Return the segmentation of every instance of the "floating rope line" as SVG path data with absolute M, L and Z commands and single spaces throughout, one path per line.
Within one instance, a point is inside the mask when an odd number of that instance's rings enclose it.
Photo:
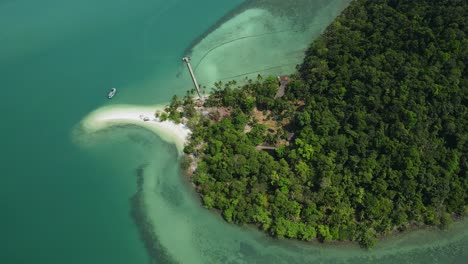
M 216 49 L 228 44 L 238 41 L 250 38 L 253 38 L 262 36 L 275 34 L 287 32 L 298 32 L 298 30 L 282 30 L 284 31 L 271 32 L 254 35 L 242 37 L 232 40 L 224 42 L 215 46 L 207 51 L 198 62 L 195 67 L 194 70 L 196 71 L 198 67 L 205 57 L 210 54 L 210 53 Z
M 213 47 L 207 51 L 205 53 L 194 67 L 194 72 L 196 72 L 199 66 L 204 59 L 213 51 L 225 45 L 238 41 L 250 38 L 254 38 L 263 36 L 289 32 L 296 32 L 298 33 L 306 30 L 316 26 L 325 25 L 329 23 L 316 23 L 305 27 L 305 26 L 299 28 L 284 30 L 269 32 L 252 35 L 241 37 L 221 43 Z

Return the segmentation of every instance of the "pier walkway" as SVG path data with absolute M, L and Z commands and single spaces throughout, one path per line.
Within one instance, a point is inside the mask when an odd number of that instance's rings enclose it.
M 191 66 L 189 57 L 183 57 L 183 59 L 182 59 L 186 64 L 190 74 L 195 87 L 199 96 L 202 101 L 204 101 L 204 98 L 202 94 L 198 83 L 196 79 L 195 75 Z

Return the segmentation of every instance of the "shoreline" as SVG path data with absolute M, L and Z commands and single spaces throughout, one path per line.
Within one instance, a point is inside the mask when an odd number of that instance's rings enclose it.
M 91 133 L 111 127 L 121 125 L 135 125 L 150 130 L 163 140 L 169 143 L 173 143 L 177 147 L 179 158 L 189 154 L 184 154 L 182 150 L 186 143 L 191 132 L 184 124 L 176 124 L 171 121 L 160 122 L 153 114 L 158 110 L 163 110 L 164 106 L 160 105 L 154 106 L 120 105 L 113 105 L 99 108 L 85 117 L 81 123 L 86 132 Z M 149 254 L 153 259 L 155 256 L 163 257 L 165 263 L 173 263 L 175 260 L 160 242 L 155 233 L 153 228 L 152 217 L 147 214 L 148 198 L 144 194 L 150 190 L 148 188 L 145 192 L 145 167 L 137 168 L 137 193 L 131 197 L 131 215 L 137 226 L 142 240 Z M 386 251 L 391 252 L 395 246 L 394 244 L 407 243 L 406 241 L 411 241 L 422 232 L 427 232 L 431 236 L 437 236 L 444 233 L 452 233 L 464 228 L 468 220 L 465 218 L 455 220 L 452 226 L 446 230 L 442 230 L 432 226 L 421 226 L 403 231 L 395 232 L 382 236 L 378 237 L 378 242 L 376 249 L 381 250 L 390 245 Z M 321 243 L 316 240 L 308 242 L 302 241 L 295 239 L 278 239 L 262 232 L 254 225 L 247 225 L 247 229 L 263 234 L 271 242 L 286 246 L 313 247 L 329 249 L 356 250 L 359 252 L 366 252 L 364 249 L 360 248 L 356 242 L 348 241 L 333 241 L 326 243 Z M 193 182 L 183 175 L 184 171 L 181 169 L 181 176 L 189 187 L 194 187 Z M 196 202 L 199 206 L 203 207 L 200 198 L 196 189 L 192 189 L 194 198 L 198 198 Z M 223 219 L 217 210 L 206 210 L 221 220 Z M 444 238 L 435 244 L 439 246 L 448 242 L 447 238 Z M 152 117 L 152 120 L 144 121 L 141 116 Z M 426 246 L 434 245 L 431 243 Z
M 154 115 L 158 111 L 164 111 L 165 105 L 144 106 L 121 104 L 101 107 L 90 113 L 82 119 L 75 131 L 80 133 L 74 135 L 78 139 L 83 135 L 91 134 L 107 129 L 121 127 L 127 125 L 134 125 L 148 130 L 152 132 L 162 140 L 170 144 L 175 144 L 177 151 L 177 159 L 183 156 L 183 149 L 192 131 L 183 124 L 177 124 L 170 120 L 162 121 Z M 149 212 L 155 212 L 159 205 L 153 203 L 154 199 L 153 195 L 155 183 L 152 173 L 146 173 L 148 164 L 143 164 L 136 169 L 136 180 L 137 188 L 136 192 L 130 199 L 130 216 L 133 220 L 137 228 L 141 240 L 149 256 L 151 263 L 156 259 L 162 263 L 179 263 L 181 259 L 175 256 L 168 247 L 164 245 L 165 238 L 158 237 L 156 229 L 154 216 Z M 84 142 L 76 142 L 79 144 Z
M 164 111 L 164 106 L 160 105 L 150 106 L 142 106 L 121 104 L 101 107 L 87 115 L 81 122 L 81 127 L 88 133 L 92 133 L 113 126 L 129 124 L 136 125 L 146 129 L 150 130 L 160 137 L 164 141 L 175 144 L 180 156 L 183 152 L 183 149 L 191 132 L 189 128 L 183 124 L 177 124 L 171 121 L 161 121 L 155 117 L 155 111 Z
M 183 150 L 192 131 L 183 124 L 177 124 L 171 121 L 161 121 L 154 115 L 156 111 L 164 111 L 165 105 L 144 106 L 121 104 L 101 107 L 87 115 L 81 123 L 86 132 L 96 132 L 111 127 L 121 125 L 135 125 L 149 130 L 153 132 L 164 141 L 174 144 L 177 148 L 179 157 L 190 156 L 190 154 L 184 154 Z M 386 241 L 411 239 L 411 235 L 419 231 L 428 231 L 432 234 L 454 230 L 452 229 L 459 224 L 464 225 L 466 218 L 459 219 L 454 219 L 453 225 L 447 230 L 443 230 L 433 226 L 428 225 L 418 226 L 409 226 L 408 230 L 400 231 L 393 231 L 388 234 L 377 237 L 379 243 Z M 151 237 L 154 236 L 150 231 L 149 225 L 152 225 L 149 219 L 144 220 L 146 217 L 144 207 L 141 203 L 145 200 L 139 192 L 134 198 L 132 210 L 137 210 L 132 213 L 135 220 L 142 229 L 142 237 L 148 247 L 152 248 L 156 245 L 151 245 Z M 332 241 L 323 244 L 314 240 L 311 242 L 306 242 L 295 239 L 285 239 L 283 240 L 305 245 L 320 246 L 336 248 L 357 247 L 358 243 L 351 241 Z M 187 185 L 193 187 L 192 191 L 197 200 L 198 204 L 203 207 L 200 197 L 195 187 L 189 177 L 184 177 L 185 170 L 181 170 L 181 177 L 186 180 Z M 221 216 L 219 210 L 207 209 L 211 212 L 219 217 Z M 258 227 L 253 224 L 248 224 L 249 228 L 256 229 L 261 232 Z M 265 235 L 275 241 L 282 241 L 267 234 Z M 143 184 L 141 182 L 139 189 Z
M 131 124 L 150 130 L 163 140 L 167 142 L 175 144 L 180 156 L 189 156 L 190 154 L 185 155 L 182 151 L 186 143 L 191 132 L 184 124 L 176 124 L 171 121 L 166 121 L 162 122 L 154 116 L 155 110 L 163 110 L 164 106 L 149 106 L 115 105 L 100 108 L 88 115 L 83 122 L 83 126 L 91 131 L 96 131 L 116 125 Z M 198 38 L 194 40 L 195 45 L 191 45 L 188 51 L 192 52 L 194 46 L 196 45 L 225 22 L 233 17 L 249 8 L 250 5 L 256 1 L 248 0 L 227 14 L 216 23 L 205 33 Z M 407 230 L 393 232 L 389 234 L 378 237 L 378 241 L 383 241 L 387 239 L 392 239 L 393 236 L 407 236 L 419 230 L 439 231 L 431 226 L 421 226 L 419 227 L 411 227 Z M 324 244 L 318 244 L 326 246 L 336 246 L 340 247 L 349 244 L 356 245 L 356 242 L 346 241 L 334 241 Z M 214 213 L 219 216 L 218 210 L 208 210 Z M 455 224 L 464 220 L 463 218 L 455 220 Z M 296 239 L 286 239 L 289 241 L 299 241 Z M 186 181 L 193 184 L 191 180 Z M 193 193 L 197 194 L 196 189 Z M 179 175 L 184 178 L 183 175 Z

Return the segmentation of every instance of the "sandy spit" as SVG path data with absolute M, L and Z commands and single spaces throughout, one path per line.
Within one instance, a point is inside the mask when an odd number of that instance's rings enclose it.
M 154 132 L 164 141 L 175 144 L 181 155 L 187 139 L 191 132 L 184 124 L 177 124 L 171 121 L 164 121 L 162 122 L 154 116 L 156 111 L 163 111 L 164 106 L 148 106 L 126 105 L 113 105 L 102 107 L 92 112 L 83 119 L 80 126 L 85 129 L 86 132 L 90 133 L 98 131 L 114 125 L 131 124 L 145 128 Z

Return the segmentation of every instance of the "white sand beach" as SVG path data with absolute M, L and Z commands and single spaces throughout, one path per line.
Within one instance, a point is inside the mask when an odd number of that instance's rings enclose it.
M 95 132 L 114 125 L 127 124 L 137 125 L 155 132 L 164 141 L 175 144 L 179 153 L 182 153 L 186 140 L 191 132 L 184 124 L 176 124 L 171 121 L 161 121 L 155 117 L 155 112 L 158 110 L 163 112 L 164 106 L 148 106 L 126 105 L 113 105 L 99 108 L 91 113 L 82 120 L 82 127 L 89 133 Z

